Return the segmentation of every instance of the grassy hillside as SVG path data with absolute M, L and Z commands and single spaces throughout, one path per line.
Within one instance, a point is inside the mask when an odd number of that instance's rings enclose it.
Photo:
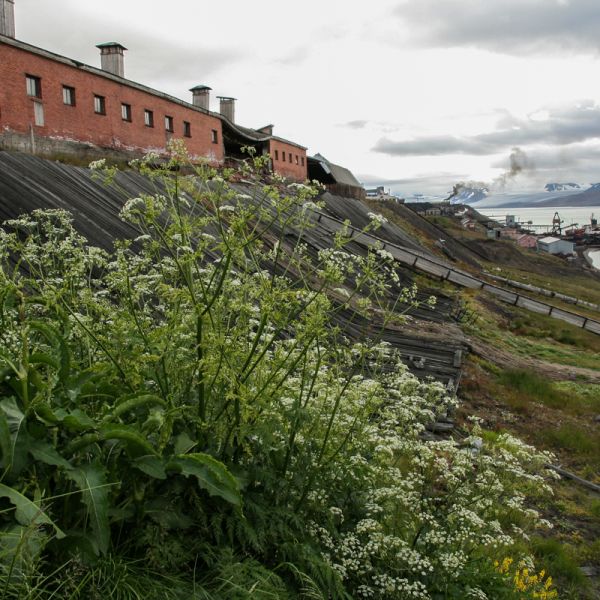
M 461 422 L 466 423 L 473 416 L 479 417 L 488 437 L 507 431 L 555 455 L 555 463 L 592 482 L 600 485 L 600 337 L 560 321 L 501 303 L 490 296 L 462 290 L 459 294 L 466 309 L 461 327 L 467 336 L 472 352 L 465 367 L 459 392 Z M 548 496 L 541 505 L 547 519 L 554 524 L 553 532 L 531 539 L 531 547 L 545 566 L 558 577 L 562 587 L 561 598 L 597 598 L 600 592 L 600 495 L 564 478 L 554 483 L 554 496 Z M 550 289 L 595 303 L 600 303 L 600 275 L 579 262 L 568 264 L 562 259 L 519 248 L 511 242 L 486 240 L 482 234 L 464 230 L 452 217 L 431 217 L 433 225 L 446 229 L 447 236 L 472 249 L 480 265 L 467 267 L 474 272 L 487 271 L 504 277 Z M 598 319 L 597 312 L 551 299 L 551 304 Z M 426 228 L 422 228 L 418 235 L 424 236 Z

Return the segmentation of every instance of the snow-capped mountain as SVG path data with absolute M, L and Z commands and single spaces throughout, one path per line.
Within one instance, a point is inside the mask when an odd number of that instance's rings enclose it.
M 581 186 L 576 183 L 547 183 L 544 189 L 548 192 L 567 191 L 576 190 L 580 190 Z
M 450 198 L 451 204 L 473 204 L 485 199 L 488 196 L 489 192 L 488 188 L 484 187 L 473 187 L 465 186 L 460 188 L 456 194 Z
M 582 186 L 576 183 L 549 183 L 545 185 L 544 191 L 520 191 L 500 192 L 490 191 L 484 187 L 456 186 L 457 193 L 449 199 L 452 204 L 462 203 L 471 205 L 475 208 L 485 208 L 531 206 L 600 206 L 600 183 L 596 183 L 589 186 Z

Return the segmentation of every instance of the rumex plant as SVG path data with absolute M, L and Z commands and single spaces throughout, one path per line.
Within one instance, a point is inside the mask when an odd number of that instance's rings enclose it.
M 476 430 L 466 442 L 424 442 L 420 435 L 427 422 L 454 402 L 440 383 L 420 382 L 406 370 L 398 353 L 379 339 L 383 327 L 399 323 L 406 308 L 416 303 L 416 289 L 401 289 L 391 256 L 381 249 L 360 256 L 348 251 L 349 230 L 338 231 L 327 248 L 311 245 L 319 190 L 313 185 L 290 184 L 276 176 L 261 182 L 266 159 L 252 156 L 236 171 L 191 164 L 182 147 L 174 146 L 170 162 L 159 164 L 153 155 L 132 165 L 155 190 L 126 201 L 120 215 L 139 232 L 133 239 L 116 240 L 112 253 L 90 246 L 74 227 L 70 215 L 60 211 L 39 211 L 6 223 L 0 234 L 0 447 L 2 453 L 0 581 L 9 595 L 80 597 L 136 597 L 136 582 L 151 582 L 157 597 L 216 597 L 407 598 L 456 597 L 495 581 L 492 560 L 524 534 L 524 521 L 539 521 L 525 501 L 530 490 L 548 490 L 539 471 L 547 458 L 506 435 L 483 448 Z M 349 341 L 340 314 L 359 316 L 367 326 L 359 341 Z M 119 186 L 119 173 L 96 163 L 95 170 L 110 185 Z M 106 580 L 119 577 L 108 596 Z

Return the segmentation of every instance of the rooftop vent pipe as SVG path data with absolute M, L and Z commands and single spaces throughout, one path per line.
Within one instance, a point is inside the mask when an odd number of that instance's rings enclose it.
M 0 34 L 8 37 L 15 38 L 15 29 L 14 6 L 14 0 L 0 0 Z
M 97 45 L 96 47 L 100 49 L 101 57 L 101 69 L 118 76 L 124 78 L 124 52 L 128 49 L 116 42 L 110 42 Z
M 193 105 L 205 110 L 209 112 L 210 100 L 210 92 L 212 88 L 204 85 L 199 85 L 195 87 L 190 89 L 193 95 L 193 99 L 192 101 Z
M 235 103 L 236 99 L 231 97 L 218 96 L 220 103 L 220 114 L 226 118 L 233 123 L 235 123 Z

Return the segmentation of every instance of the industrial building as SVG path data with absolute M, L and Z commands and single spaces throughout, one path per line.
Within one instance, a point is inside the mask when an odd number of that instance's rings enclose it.
M 366 199 L 366 191 L 349 169 L 333 163 L 318 153 L 308 158 L 308 175 L 311 180 L 316 180 L 324 184 L 328 191 L 333 194 L 355 199 L 362 200 Z
M 545 237 L 537 240 L 537 250 L 553 254 L 572 255 L 574 251 L 575 243 L 554 237 Z
M 291 179 L 302 181 L 306 179 L 308 166 L 306 148 L 296 143 L 273 135 L 272 124 L 257 130 L 240 126 L 235 121 L 235 98 L 220 95 L 220 112 L 210 112 L 210 87 L 203 84 L 191 89 L 191 102 L 187 102 L 125 78 L 125 46 L 116 42 L 99 44 L 101 68 L 96 68 L 15 39 L 14 0 L 0 0 L 0 149 L 17 150 L 50 157 L 72 155 L 87 159 L 110 155 L 126 158 L 152 151 L 163 154 L 170 139 L 182 139 L 192 157 L 220 165 L 228 159 L 239 158 L 242 146 L 252 146 L 261 154 L 270 154 L 273 171 Z

